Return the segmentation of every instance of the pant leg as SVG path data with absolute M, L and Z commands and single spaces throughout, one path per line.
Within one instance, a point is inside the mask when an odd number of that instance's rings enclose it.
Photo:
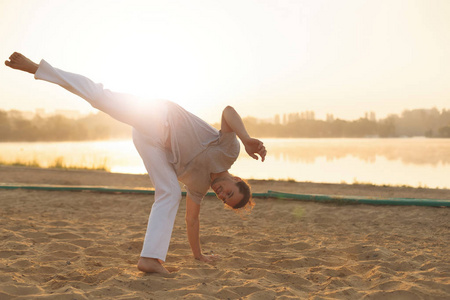
M 35 79 L 42 80 L 56 84 L 81 97 L 91 104 L 94 107 L 108 114 L 115 119 L 132 126 L 143 132 L 152 130 L 153 124 L 156 124 L 155 119 L 166 115 L 160 111 L 165 109 L 165 101 L 145 101 L 135 96 L 123 93 L 119 93 L 103 88 L 102 84 L 96 83 L 84 76 L 77 74 L 64 71 L 53 67 L 43 59 L 39 65 L 39 67 L 35 74 Z
M 165 261 L 169 246 L 171 236 L 175 219 L 181 198 L 181 191 L 177 176 L 172 164 L 168 162 L 165 151 L 162 146 L 153 144 L 153 140 L 147 140 L 146 137 L 133 129 L 133 140 L 138 151 L 143 160 L 147 170 L 155 188 L 155 201 L 152 207 L 149 219 L 143 247 L 141 254 L 142 257 L 156 258 Z

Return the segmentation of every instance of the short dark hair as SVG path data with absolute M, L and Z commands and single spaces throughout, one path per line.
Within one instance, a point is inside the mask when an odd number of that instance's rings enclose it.
M 234 206 L 233 205 L 233 209 L 238 209 L 244 207 L 245 207 L 248 203 L 251 208 L 252 206 L 253 208 L 254 204 L 252 200 L 252 196 L 251 189 L 248 183 L 244 180 L 237 182 L 236 185 L 239 189 L 239 191 L 243 196 L 242 200 Z

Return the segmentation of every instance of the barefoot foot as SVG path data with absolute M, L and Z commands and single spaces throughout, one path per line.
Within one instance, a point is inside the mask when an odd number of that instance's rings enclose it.
M 137 267 L 140 271 L 147 273 L 149 273 L 170 274 L 170 272 L 160 263 L 158 259 L 144 257 L 140 257 L 140 258 L 138 262 Z
M 5 61 L 5 65 L 6 65 L 14 69 L 15 69 L 27 72 L 33 74 L 35 74 L 39 66 L 39 65 L 35 63 L 20 53 L 15 52 L 9 57 L 9 61 Z

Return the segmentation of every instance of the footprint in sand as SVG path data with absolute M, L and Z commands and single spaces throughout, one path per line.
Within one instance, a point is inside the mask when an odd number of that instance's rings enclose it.
M 81 247 L 79 246 L 74 245 L 70 243 L 64 242 L 51 242 L 44 247 L 44 248 L 47 252 L 58 251 L 66 251 L 75 252 L 79 251 Z
M 69 232 L 66 232 L 57 234 L 53 235 L 51 235 L 48 237 L 55 239 L 79 239 L 82 237 L 80 236 Z
M 80 256 L 80 254 L 75 252 L 67 251 L 53 251 L 55 252 L 50 252 L 43 256 L 39 257 L 39 261 L 44 262 L 64 261 L 71 260 L 75 260 L 73 259 Z
M 274 266 L 280 267 L 284 269 L 291 269 L 307 267 L 325 266 L 329 264 L 326 261 L 319 259 L 308 257 L 304 257 L 306 258 L 290 259 L 285 259 L 279 260 L 273 263 Z
M 92 240 L 84 239 L 78 239 L 74 240 L 70 240 L 66 242 L 84 248 L 90 247 L 93 243 L 93 241 Z

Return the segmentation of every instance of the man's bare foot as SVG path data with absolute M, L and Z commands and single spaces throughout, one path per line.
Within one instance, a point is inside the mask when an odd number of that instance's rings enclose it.
M 140 258 L 138 262 L 137 267 L 140 271 L 147 273 L 149 273 L 170 274 L 170 272 L 160 263 L 158 259 L 144 257 L 140 257 Z
M 33 74 L 35 74 L 39 66 L 39 65 L 35 63 L 20 53 L 15 52 L 9 57 L 9 61 L 5 61 L 5 65 L 6 65 L 14 69 L 15 69 L 27 72 Z

